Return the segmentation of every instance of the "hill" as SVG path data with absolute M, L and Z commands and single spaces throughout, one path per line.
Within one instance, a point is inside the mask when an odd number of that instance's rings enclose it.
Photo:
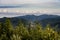
M 18 24 L 19 20 L 22 21 L 26 26 L 29 22 L 33 22 L 33 24 L 36 20 L 37 22 L 42 24 L 42 26 L 46 26 L 47 24 L 51 24 L 52 26 L 56 26 L 56 25 L 60 26 L 60 16 L 54 15 L 49 15 L 43 14 L 45 15 L 34 16 L 36 15 L 27 15 L 23 16 L 13 17 L 9 18 L 12 24 L 15 26 Z M 3 17 L 5 18 L 0 18 L 0 22 L 4 22 L 6 19 L 7 18 L 9 17 Z

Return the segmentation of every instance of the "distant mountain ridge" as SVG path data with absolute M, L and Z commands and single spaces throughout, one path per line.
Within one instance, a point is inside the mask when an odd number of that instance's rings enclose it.
M 60 26 L 60 16 L 54 15 L 49 15 L 46 14 L 38 16 L 32 15 L 28 15 L 15 17 L 11 17 L 10 20 L 11 21 L 13 25 L 17 25 L 19 20 L 20 20 L 26 24 L 27 23 L 30 21 L 32 22 L 37 21 L 43 25 L 45 26 L 46 24 L 50 24 L 54 26 L 56 26 L 56 25 Z M 0 22 L 4 22 L 6 18 L 9 18 L 7 17 L 3 17 L 5 18 L 0 18 Z
M 16 18 L 22 18 L 28 20 L 41 20 L 49 18 L 54 18 L 58 17 L 59 19 L 60 16 L 54 15 L 49 15 L 43 14 L 45 15 L 34 16 L 36 15 L 30 15 L 20 16 Z

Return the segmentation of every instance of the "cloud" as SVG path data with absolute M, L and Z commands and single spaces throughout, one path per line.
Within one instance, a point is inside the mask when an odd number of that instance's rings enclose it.
M 0 4 L 20 4 L 31 3 L 39 3 L 50 2 L 60 2 L 59 0 L 0 0 Z
M 55 9 L 60 8 L 60 2 L 45 2 L 47 3 L 35 4 L 24 4 L 12 5 L 0 5 L 0 8 L 48 8 Z
M 3 16 L 5 15 L 5 16 L 8 16 L 9 15 L 9 16 L 15 16 L 15 15 L 25 15 L 27 13 L 28 15 L 29 13 L 32 14 L 32 13 L 34 14 L 34 13 L 40 13 L 40 14 L 53 14 L 54 12 L 55 14 L 60 13 L 60 0 L 0 0 L 0 12 L 5 12 L 6 13 L 7 11 L 10 12 L 10 14 L 7 13 L 7 14 L 5 14 L 4 13 L 0 15 Z M 14 12 L 14 14 L 12 13 L 11 12 Z M 21 13 L 23 12 L 24 14 Z M 33 13 L 33 12 L 35 12 Z M 20 12 L 20 13 L 19 13 Z M 18 14 L 17 14 L 18 13 Z
M 20 6 L 0 6 L 0 8 L 18 8 L 22 6 Z

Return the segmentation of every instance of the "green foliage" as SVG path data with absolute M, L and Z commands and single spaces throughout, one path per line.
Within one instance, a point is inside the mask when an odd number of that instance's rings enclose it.
M 14 31 L 15 35 L 18 35 L 22 37 L 20 38 L 25 40 L 29 38 L 28 37 L 29 33 L 27 28 L 23 26 L 25 25 L 20 21 L 18 25 L 15 29 L 15 31 L 14 29 L 15 33 Z
M 0 36 L 4 35 L 6 35 L 7 39 L 8 40 L 9 39 L 10 40 L 10 36 L 12 36 L 13 30 L 12 26 L 13 27 L 11 24 L 10 20 L 9 19 L 5 19 L 7 20 L 3 23 L 1 23 L 0 27 L 1 25 L 0 30 Z M 6 36 L 2 36 L 4 37 Z M 3 38 L 3 39 L 4 39 L 5 38 Z
M 45 27 L 44 28 L 40 25 L 42 24 L 37 23 L 32 26 L 34 27 L 30 26 L 33 24 L 29 24 L 31 25 L 27 27 L 24 27 L 27 25 L 25 25 L 20 21 L 18 25 L 15 27 L 13 27 L 9 19 L 5 19 L 7 20 L 3 23 L 0 23 L 0 40 L 60 40 L 60 33 L 59 35 L 58 30 L 57 32 L 55 27 L 55 29 L 50 26 L 49 24 Z
M 21 40 L 21 37 L 17 35 L 13 34 L 11 38 L 11 40 Z

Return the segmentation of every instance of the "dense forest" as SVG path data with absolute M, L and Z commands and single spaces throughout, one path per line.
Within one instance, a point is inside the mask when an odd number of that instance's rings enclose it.
M 43 28 L 40 23 L 36 23 L 32 24 L 31 23 L 26 27 L 23 23 L 22 21 L 19 21 L 18 25 L 15 27 L 13 26 L 10 20 L 10 19 L 7 18 L 4 23 L 2 22 L 0 22 L 0 40 L 60 40 L 60 32 L 58 32 L 56 28 L 57 26 L 54 28 L 50 28 L 52 27 L 48 24 L 47 23 L 46 27 Z

